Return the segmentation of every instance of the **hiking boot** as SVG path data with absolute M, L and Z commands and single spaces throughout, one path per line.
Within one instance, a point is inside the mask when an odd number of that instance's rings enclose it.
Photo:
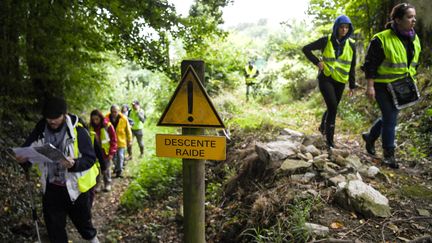
M 365 142 L 365 146 L 367 151 L 370 155 L 376 155 L 375 145 L 375 141 L 369 138 L 369 133 L 362 133 L 362 137 Z
M 324 112 L 322 116 L 320 125 L 318 129 L 320 133 L 324 136 L 326 133 L 326 124 L 327 112 L 328 111 Z
M 381 164 L 389 167 L 394 169 L 398 169 L 399 167 L 399 166 L 396 161 L 394 154 L 394 148 L 391 148 L 387 149 L 383 149 L 384 158 L 383 159 L 381 163 Z
M 334 136 L 335 126 L 333 125 L 329 125 L 331 126 L 327 127 L 326 132 L 326 144 L 329 150 L 330 149 L 335 148 L 334 140 Z
M 318 129 L 318 130 L 321 134 L 322 135 L 324 136 L 325 134 L 325 129 L 323 125 L 324 124 L 321 124 Z

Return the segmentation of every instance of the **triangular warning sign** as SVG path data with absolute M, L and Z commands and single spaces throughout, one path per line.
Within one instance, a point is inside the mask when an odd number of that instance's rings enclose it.
M 189 65 L 183 77 L 175 91 L 169 103 L 161 117 L 158 123 L 158 126 L 170 126 L 193 127 L 211 127 L 224 128 L 224 124 L 217 113 L 204 88 L 192 66 Z

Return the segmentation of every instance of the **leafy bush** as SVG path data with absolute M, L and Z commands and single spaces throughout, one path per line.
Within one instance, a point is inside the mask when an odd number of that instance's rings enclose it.
M 132 182 L 125 193 L 121 196 L 121 204 L 127 208 L 133 210 L 139 209 L 144 205 L 143 201 L 153 198 L 161 198 L 165 196 L 176 179 L 180 175 L 182 166 L 181 165 L 181 160 L 154 157 L 149 160 L 141 163 L 139 172 L 136 180 Z
M 294 69 L 294 64 L 290 64 L 284 67 L 283 72 L 283 77 L 290 81 L 284 88 L 287 92 L 293 99 L 298 100 L 310 94 L 314 90 L 317 85 L 316 79 L 311 78 L 312 75 L 310 69 L 305 66 L 300 66 Z

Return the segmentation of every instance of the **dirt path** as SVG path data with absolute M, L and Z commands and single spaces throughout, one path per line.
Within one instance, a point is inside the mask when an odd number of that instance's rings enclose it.
M 98 231 L 98 237 L 101 242 L 110 242 L 113 241 L 106 238 L 112 230 L 111 222 L 116 219 L 118 213 L 118 209 L 120 204 L 120 198 L 123 193 L 127 188 L 131 179 L 130 175 L 131 173 L 129 167 L 126 167 L 123 178 L 112 178 L 112 190 L 109 192 L 100 192 L 95 194 L 95 200 L 92 213 L 93 219 L 93 223 Z M 68 223 L 68 230 L 69 242 L 77 243 L 82 242 L 86 242 L 81 237 L 75 228 L 69 220 Z

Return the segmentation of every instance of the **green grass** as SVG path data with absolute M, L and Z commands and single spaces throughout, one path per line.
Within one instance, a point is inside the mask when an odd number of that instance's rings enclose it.
M 142 208 L 151 199 L 156 199 L 165 197 L 167 195 L 181 173 L 182 167 L 181 160 L 179 159 L 155 157 L 155 136 L 157 133 L 172 134 L 176 133 L 176 128 L 155 127 L 156 119 L 150 118 L 145 127 L 144 132 L 145 156 L 140 159 L 136 156 L 140 153 L 136 141 L 134 141 L 133 150 L 134 160 L 128 167 L 130 166 L 129 173 L 133 179 L 127 189 L 120 198 L 121 205 L 133 211 Z

